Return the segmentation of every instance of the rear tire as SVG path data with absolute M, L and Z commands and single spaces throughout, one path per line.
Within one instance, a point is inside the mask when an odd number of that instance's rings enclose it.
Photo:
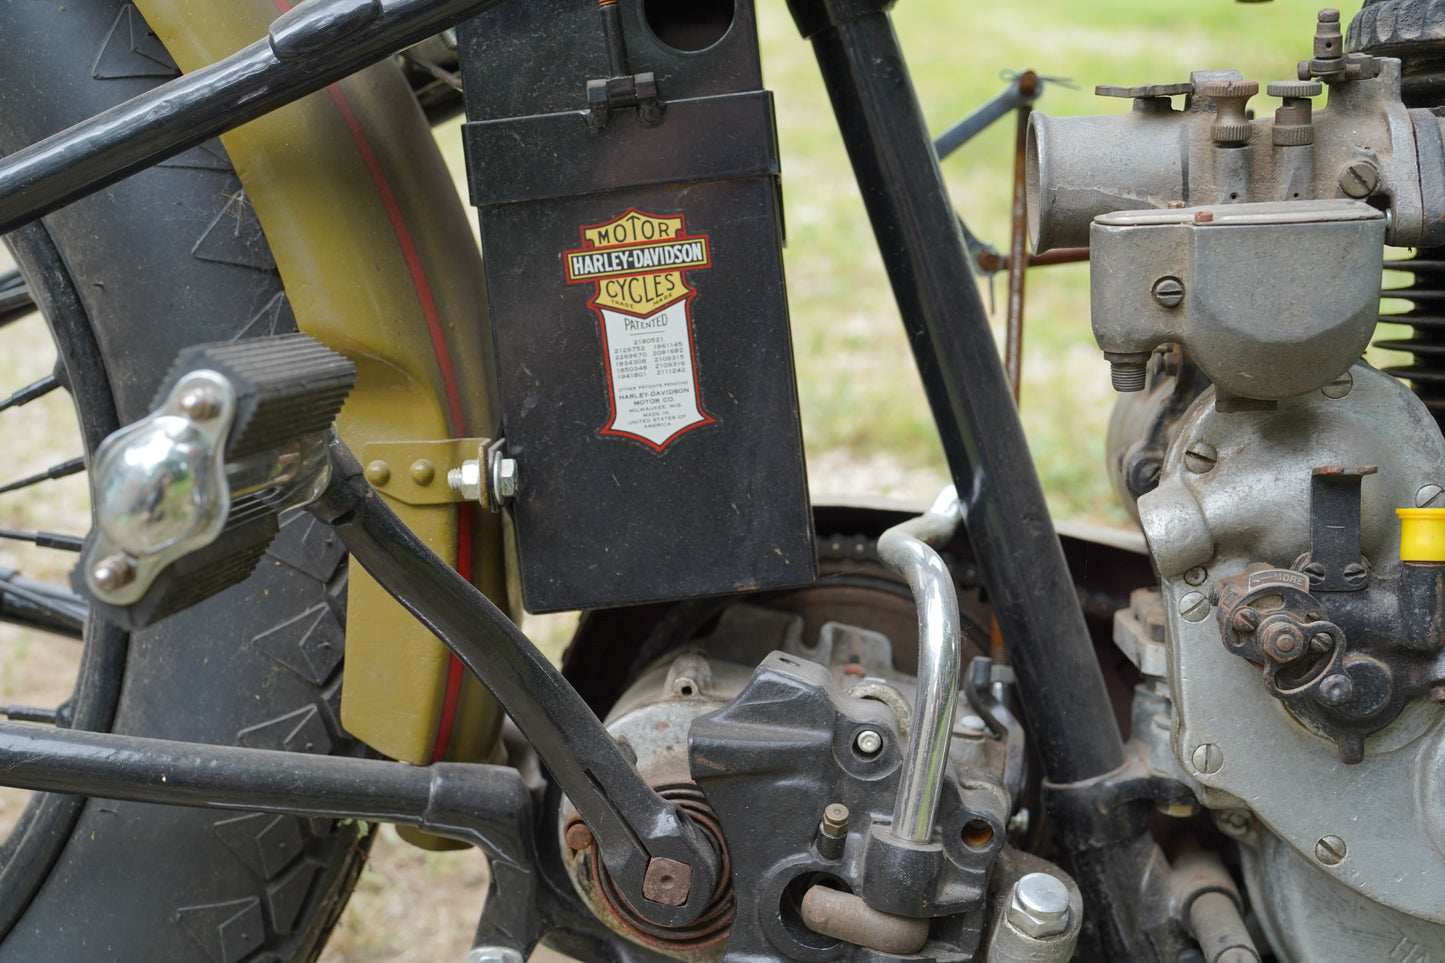
M 36 795 L 13 838 L 0 851 L 0 961 L 115 960 L 229 963 L 316 959 L 361 868 L 368 839 L 358 823 Z M 218 141 L 212 141 L 6 238 L 53 331 L 75 398 L 89 455 L 103 434 L 146 413 L 170 363 L 185 344 L 290 332 L 296 326 L 264 236 Z M 345 551 L 331 530 L 302 513 L 290 518 L 251 580 L 130 637 L 92 621 L 74 702 L 75 726 L 185 741 L 352 755 L 362 750 L 341 729 L 338 713 L 345 601 Z M 7 3 L 0 14 L 7 53 L 0 64 L 0 151 L 8 153 L 176 75 L 174 67 L 133 6 L 108 0 L 67 0 L 65 4 Z M 23 412 L 12 412 L 11 430 L 23 430 Z

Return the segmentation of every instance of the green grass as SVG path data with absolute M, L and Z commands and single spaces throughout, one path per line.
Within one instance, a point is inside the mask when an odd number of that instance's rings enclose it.
M 760 6 L 766 82 L 777 94 L 788 236 L 786 258 L 806 443 L 815 494 L 886 494 L 922 499 L 946 480 L 943 459 L 871 234 L 809 46 L 800 40 L 781 2 Z M 1193 69 L 1234 67 L 1261 83 L 1294 77 L 1295 62 L 1309 55 L 1317 5 L 1294 0 L 1247 4 L 1215 0 L 1186 7 L 1143 0 L 1023 0 L 987 8 L 948 0 L 901 0 L 894 18 L 930 128 L 937 133 L 1004 88 L 1002 73 L 1032 68 L 1044 76 L 1071 78 L 1076 87 L 1050 83 L 1037 108 L 1054 115 L 1123 111 L 1129 103 L 1092 96 L 1094 85 L 1185 81 Z M 1055 517 L 1124 523 L 1102 468 L 1104 430 L 1113 399 L 1107 371 L 1089 331 L 1087 266 L 1075 265 L 1029 272 L 1021 415 Z M 977 235 L 1007 250 L 1014 124 L 1008 117 L 944 162 L 944 173 L 955 204 Z M 888 471 L 834 472 L 827 467 L 850 463 L 888 467 Z M 1000 307 L 1006 279 L 995 280 Z M 1270 109 L 1264 95 L 1253 106 Z M 1348 20 L 1358 5 L 1341 10 Z

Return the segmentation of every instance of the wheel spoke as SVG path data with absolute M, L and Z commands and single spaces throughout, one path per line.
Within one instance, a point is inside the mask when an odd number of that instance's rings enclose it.
M 0 714 L 13 721 L 54 725 L 58 725 L 62 712 L 62 708 L 47 708 L 18 705 L 12 705 L 0 708 Z
M 56 374 L 52 373 L 25 387 L 18 390 L 8 397 L 0 401 L 0 412 L 15 407 L 19 407 L 44 396 L 62 385 Z
M 89 605 L 83 598 L 61 587 L 24 578 L 13 570 L 0 569 L 0 622 L 4 622 L 38 628 L 71 638 L 81 639 Z
M 0 539 L 7 539 L 25 541 L 34 543 L 38 547 L 73 552 L 79 552 L 83 549 L 84 537 L 57 533 L 39 531 L 35 532 L 27 532 L 4 529 L 0 529 Z
M 78 457 L 52 467 L 41 473 L 27 477 L 0 487 L 0 494 L 6 493 L 35 485 L 47 481 L 61 478 L 78 473 L 84 470 L 84 457 Z
M 0 328 L 34 311 L 35 303 L 28 287 L 16 269 L 0 274 Z

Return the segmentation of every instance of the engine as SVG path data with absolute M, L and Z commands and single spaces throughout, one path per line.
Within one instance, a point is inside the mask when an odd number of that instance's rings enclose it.
M 1400 60 L 1345 51 L 1337 10 L 1320 13 L 1312 58 L 1300 64 L 1297 79 L 1267 85 L 1280 104 L 1272 118 L 1254 119 L 1245 108 L 1260 86 L 1231 71 L 1196 72 L 1187 83 L 1099 90 L 1135 101 L 1127 116 L 1035 120 L 1030 161 L 1034 239 L 1039 248 L 1088 242 L 1091 250 L 1092 322 L 1122 395 L 1109 438 L 1116 486 L 1137 514 L 1161 581 L 1157 590 L 1140 590 L 1116 622 L 1115 641 L 1145 676 L 1135 702 L 1135 731 L 1154 768 L 1186 783 L 1238 847 L 1252 908 L 1278 957 L 1295 961 L 1433 959 L 1445 952 L 1445 608 L 1445 440 L 1425 404 L 1404 383 L 1359 359 L 1376 325 L 1383 245 L 1438 246 L 1445 217 L 1445 157 L 1437 114 L 1402 103 Z M 1312 98 L 1327 88 L 1329 105 L 1316 111 Z

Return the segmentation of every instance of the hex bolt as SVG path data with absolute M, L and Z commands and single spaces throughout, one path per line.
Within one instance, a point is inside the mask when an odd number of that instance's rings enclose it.
M 825 808 L 821 823 L 821 828 L 825 834 L 834 837 L 843 836 L 847 831 L 850 818 L 850 811 L 846 806 L 840 803 L 833 803 Z
M 1187 470 L 1196 474 L 1208 473 L 1217 463 L 1218 455 L 1215 447 L 1206 442 L 1196 441 L 1187 448 L 1184 455 L 1184 464 Z
M 1322 680 L 1319 686 L 1319 700 L 1326 705 L 1336 707 L 1341 706 L 1348 702 L 1353 693 L 1353 683 L 1350 677 L 1342 673 L 1335 673 Z
M 375 486 L 385 486 L 391 480 L 391 468 L 385 460 L 372 460 L 366 467 L 365 475 L 369 483 Z
M 1177 308 L 1183 302 L 1185 291 L 1183 284 L 1177 277 L 1167 276 L 1157 280 L 1151 288 L 1151 294 L 1154 300 L 1162 307 L 1169 309 Z
M 101 559 L 92 569 L 91 574 L 96 587 L 105 592 L 115 592 L 134 581 L 136 574 L 134 563 L 124 555 L 116 554 Z
M 1440 507 L 1440 502 L 1445 490 L 1440 485 L 1431 483 L 1423 486 L 1415 493 L 1414 499 L 1415 507 L 1419 508 L 1434 507 Z
M 1211 743 L 1204 743 L 1196 747 L 1191 755 L 1191 763 L 1197 772 L 1204 775 L 1210 775 L 1216 773 L 1222 768 L 1223 758 L 1222 751 L 1218 745 Z
M 460 494 L 466 501 L 481 501 L 483 496 L 481 465 L 478 459 L 469 459 L 463 461 L 460 467 L 449 469 L 447 479 L 449 487 Z
M 1353 387 L 1353 376 L 1348 370 L 1320 389 L 1322 394 L 1329 398 L 1338 400 L 1348 395 Z
M 188 418 L 195 421 L 206 421 L 217 417 L 221 412 L 223 401 L 213 384 L 203 381 L 199 381 L 187 387 L 181 394 L 177 402 L 178 410 Z
M 872 729 L 864 729 L 857 733 L 854 742 L 855 748 L 864 755 L 869 756 L 877 754 L 882 747 L 883 740 L 880 734 Z
M 1283 664 L 1294 661 L 1306 652 L 1306 640 L 1300 628 L 1292 622 L 1282 621 L 1273 621 L 1260 632 L 1260 645 L 1271 659 Z
M 1379 184 L 1379 172 L 1371 163 L 1364 161 L 1356 161 L 1343 168 L 1339 176 L 1339 186 L 1346 195 L 1353 198 L 1364 198 L 1374 193 Z
M 1199 565 L 1186 571 L 1183 576 L 1184 580 L 1188 585 L 1195 586 L 1199 586 L 1207 579 L 1208 575 L 1207 570 Z
M 1019 879 L 1014 885 L 1005 918 L 1020 931 L 1033 939 L 1047 939 L 1067 932 L 1070 927 L 1070 896 L 1068 888 L 1060 881 L 1047 873 L 1029 873 Z
M 1180 598 L 1178 605 L 1179 613 L 1188 622 L 1201 622 L 1209 615 L 1211 608 L 1208 598 L 1204 594 L 1197 592 L 1189 592 Z
M 505 457 L 498 453 L 491 458 L 490 469 L 491 492 L 498 505 L 504 504 L 514 497 L 518 489 L 518 477 L 519 467 L 516 459 Z
M 466 957 L 465 963 L 524 963 L 524 959 L 519 951 L 508 947 L 494 946 L 474 947 Z
M 1328 835 L 1317 841 L 1314 851 L 1317 860 L 1324 865 L 1331 866 L 1337 865 L 1345 858 L 1347 851 L 1345 840 L 1336 835 Z
M 1141 391 L 1145 387 L 1147 376 L 1147 365 L 1151 355 L 1147 352 L 1105 352 L 1104 356 L 1110 365 L 1112 387 L 1120 393 Z

